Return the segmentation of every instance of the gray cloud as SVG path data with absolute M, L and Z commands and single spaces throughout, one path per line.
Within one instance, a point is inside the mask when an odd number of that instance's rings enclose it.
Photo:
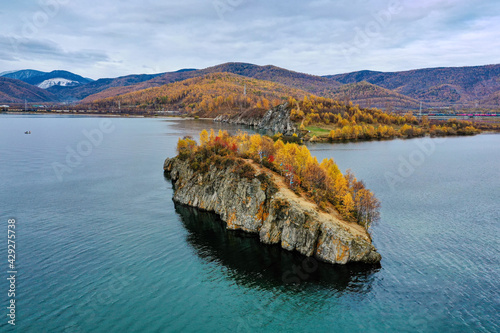
M 8 39 L 4 37 L 0 37 L 1 43 L 8 47 L 4 50 L 4 54 L 7 55 L 6 60 L 35 60 L 39 59 L 65 61 L 71 60 L 86 63 L 87 65 L 91 65 L 96 62 L 109 61 L 108 56 L 100 51 L 83 49 L 77 52 L 69 52 L 64 50 L 57 44 L 49 40 L 37 40 L 8 37 L 9 44 L 5 41 Z
M 112 1 L 90 0 L 83 2 L 68 0 L 42 0 L 38 3 L 22 0 L 3 5 L 0 19 L 8 28 L 0 38 L 0 71 L 30 67 L 44 70 L 64 68 L 96 78 L 139 73 L 163 72 L 188 67 L 202 68 L 228 61 L 244 61 L 263 65 L 270 64 L 313 74 L 331 74 L 364 69 L 391 71 L 425 67 L 475 65 L 499 63 L 500 43 L 495 35 L 500 29 L 500 3 L 495 1 L 463 0 L 394 0 L 380 1 L 358 0 L 269 1 L 257 0 L 232 0 L 138 1 L 126 0 Z M 12 41 L 17 42 L 17 53 L 12 47 Z

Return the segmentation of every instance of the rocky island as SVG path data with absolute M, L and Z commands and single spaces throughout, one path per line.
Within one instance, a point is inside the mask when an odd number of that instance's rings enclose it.
M 279 141 L 273 142 L 270 138 L 242 133 L 232 137 L 222 131 L 217 135 L 203 131 L 200 136 L 200 147 L 194 140 L 187 138 L 179 140 L 177 158 L 167 158 L 163 169 L 174 185 L 174 201 L 218 214 L 229 230 L 240 230 L 258 235 L 261 242 L 267 244 L 279 244 L 282 248 L 334 264 L 345 264 L 353 262 L 376 264 L 380 262 L 381 256 L 372 244 L 371 237 L 367 230 L 370 222 L 377 217 L 378 202 L 369 191 L 349 173 L 342 175 L 332 160 L 326 160 L 319 164 L 316 159 L 311 157 L 306 147 Z

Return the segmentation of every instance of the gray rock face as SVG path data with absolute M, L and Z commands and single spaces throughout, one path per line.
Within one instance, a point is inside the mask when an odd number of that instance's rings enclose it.
M 279 105 L 269 110 L 264 116 L 257 126 L 257 128 L 261 129 L 270 130 L 274 133 L 281 133 L 284 135 L 292 135 L 298 133 L 297 128 L 294 123 L 290 119 L 290 110 L 288 110 L 288 103 Z
M 320 260 L 334 264 L 345 264 L 351 262 L 358 262 L 374 264 L 380 262 L 381 256 L 375 249 L 367 232 L 362 228 L 343 221 L 332 215 L 320 211 L 317 206 L 299 197 L 289 189 L 281 188 L 276 192 L 271 190 L 257 178 L 249 180 L 234 173 L 232 167 L 219 169 L 212 165 L 206 173 L 196 172 L 190 168 L 188 163 L 177 158 L 165 160 L 164 169 L 166 174 L 171 177 L 175 189 L 174 200 L 179 203 L 214 212 L 226 223 L 228 229 L 237 230 L 258 234 L 262 244 L 280 244 L 282 248 L 292 251 L 294 250 L 308 257 L 312 256 Z M 263 171 L 253 167 L 257 174 Z
M 220 115 L 215 118 L 214 121 L 230 123 L 231 124 L 239 124 L 256 127 L 256 128 L 273 132 L 273 134 L 280 133 L 287 135 L 300 134 L 295 124 L 290 119 L 290 110 L 287 109 L 288 105 L 286 102 L 285 104 L 279 105 L 267 111 L 263 117 L 251 116 L 247 116 L 244 114 L 239 114 L 231 116 L 227 115 Z
M 256 127 L 260 124 L 261 118 L 256 116 L 247 116 L 243 114 L 238 114 L 233 116 L 227 115 L 220 115 L 215 118 L 214 117 L 214 121 L 219 122 L 223 122 L 231 124 L 245 125 L 250 126 Z

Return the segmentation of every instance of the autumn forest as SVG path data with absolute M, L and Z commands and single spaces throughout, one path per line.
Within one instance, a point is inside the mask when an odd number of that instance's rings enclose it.
M 272 107 L 285 103 L 290 111 L 291 120 L 295 122 L 303 137 L 311 141 L 339 141 L 408 138 L 424 136 L 473 135 L 479 133 L 482 128 L 471 122 L 453 119 L 446 121 L 432 121 L 423 116 L 420 120 L 410 112 L 402 113 L 388 112 L 375 108 L 361 107 L 347 99 L 335 99 L 311 95 L 305 91 L 269 81 L 254 79 L 230 73 L 214 73 L 152 88 L 145 89 L 117 96 L 97 100 L 88 103 L 88 107 L 110 109 L 118 105 L 128 112 L 150 108 L 154 110 L 177 110 L 187 115 L 203 118 L 214 118 L 219 115 L 254 117 L 260 118 Z M 365 90 L 370 89 L 371 85 L 364 85 Z
M 368 229 L 371 224 L 378 220 L 380 204 L 371 191 L 367 189 L 362 181 L 358 181 L 351 171 L 342 174 L 333 159 L 325 159 L 320 163 L 310 152 L 306 146 L 293 143 L 285 143 L 280 137 L 274 140 L 269 137 L 257 134 L 251 135 L 245 132 L 240 132 L 236 135 L 232 136 L 225 131 L 219 131 L 216 135 L 212 129 L 209 133 L 205 129 L 200 133 L 199 144 L 189 136 L 178 140 L 177 150 L 179 158 L 188 162 L 191 169 L 197 172 L 206 172 L 211 168 L 227 168 L 233 166 L 233 172 L 251 180 L 257 177 L 263 185 L 271 188 L 276 188 L 276 184 L 267 173 L 256 174 L 255 169 L 248 164 L 251 159 L 262 167 L 273 171 L 284 178 L 287 186 L 297 193 L 309 198 L 324 210 L 334 207 L 346 220 L 355 222 Z

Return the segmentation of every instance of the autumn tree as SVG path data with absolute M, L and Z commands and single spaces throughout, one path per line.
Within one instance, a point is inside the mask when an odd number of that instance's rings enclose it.
M 368 229 L 372 223 L 377 221 L 380 219 L 380 215 L 379 211 L 380 207 L 380 202 L 375 197 L 372 192 L 363 188 L 356 192 L 355 204 L 356 216 L 358 223 Z
M 176 149 L 178 154 L 183 157 L 187 156 L 196 150 L 197 145 L 196 141 L 192 140 L 192 138 L 188 136 L 187 136 L 182 139 L 179 139 L 177 145 Z
M 200 131 L 200 145 L 202 146 L 206 145 L 209 141 L 209 136 L 208 132 L 204 129 L 201 133 Z
M 318 163 L 317 159 L 314 157 L 310 157 L 304 169 L 302 179 L 303 177 L 303 184 L 313 198 L 316 203 L 320 204 L 323 199 L 325 195 L 324 192 L 326 189 L 327 179 L 327 175 L 325 171 Z

